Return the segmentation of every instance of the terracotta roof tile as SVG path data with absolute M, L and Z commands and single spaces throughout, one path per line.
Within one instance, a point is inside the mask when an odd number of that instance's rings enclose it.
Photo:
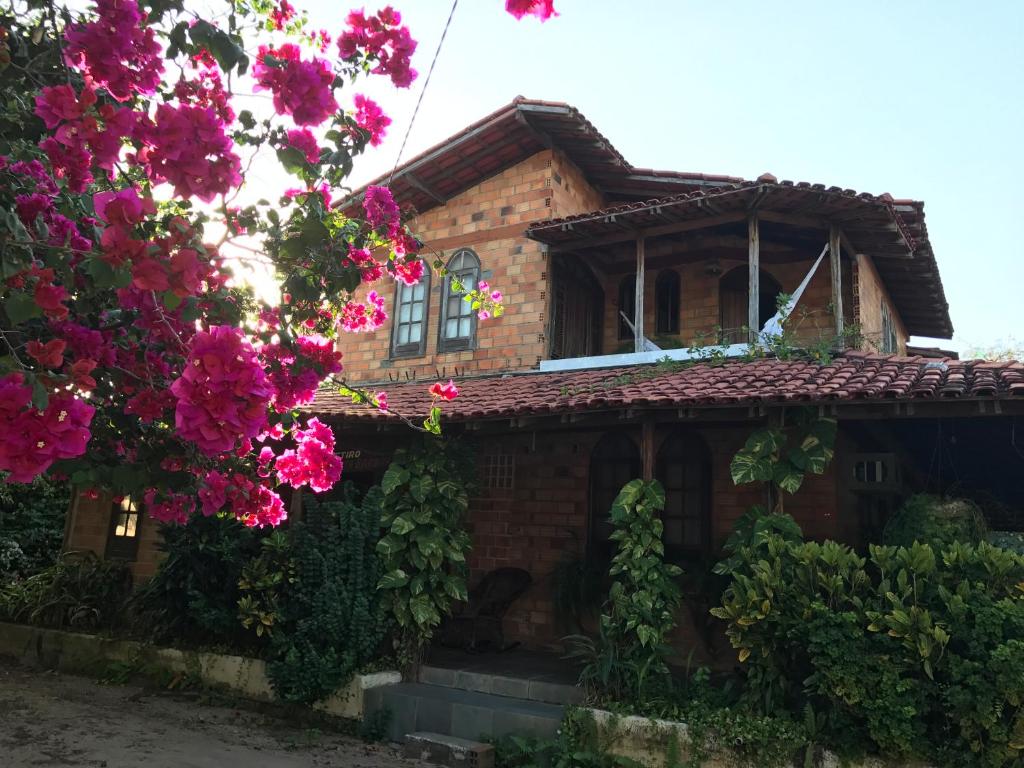
M 943 360 L 933 358 L 885 356 L 852 351 L 824 366 L 809 362 L 772 360 L 730 361 L 718 364 L 697 363 L 681 369 L 665 370 L 652 366 L 561 372 L 529 372 L 490 376 L 466 377 L 458 381 L 460 396 L 443 407 L 445 418 L 452 420 L 493 419 L 538 414 L 554 414 L 638 407 L 694 407 L 720 405 L 749 405 L 778 402 L 825 402 L 839 400 L 879 401 L 950 398 L 1024 398 L 1024 367 L 1021 363 Z M 398 383 L 388 386 L 389 403 L 396 412 L 410 418 L 423 418 L 429 405 L 428 381 Z M 325 417 L 365 420 L 396 418 L 364 406 L 357 406 L 335 392 L 323 391 L 309 410 Z

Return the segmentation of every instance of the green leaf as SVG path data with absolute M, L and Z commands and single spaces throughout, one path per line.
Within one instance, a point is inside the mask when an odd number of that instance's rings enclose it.
M 378 589 L 398 589 L 403 587 L 409 582 L 409 578 L 405 571 L 401 569 L 396 569 L 386 573 L 382 576 L 378 585 Z
M 429 595 L 425 593 L 414 597 L 409 602 L 409 609 L 416 624 L 422 628 L 429 628 L 437 625 L 440 621 L 440 616 L 433 601 Z
M 430 476 L 423 474 L 412 478 L 409 482 L 409 493 L 417 502 L 424 503 L 434 488 L 434 481 Z
M 33 297 L 21 291 L 14 291 L 3 301 L 3 309 L 11 323 L 16 326 L 28 320 L 42 316 L 42 310 L 36 303 Z
M 277 149 L 276 153 L 279 161 L 285 170 L 289 173 L 298 175 L 310 168 L 303 152 L 295 147 L 291 146 L 286 146 Z
M 392 464 L 385 473 L 381 482 L 381 488 L 386 495 L 394 492 L 409 480 L 409 471 L 400 465 Z
M 760 458 L 742 450 L 734 456 L 730 464 L 731 480 L 737 485 L 755 482 L 766 482 L 771 481 L 773 473 L 772 462 L 766 458 Z
M 399 515 L 391 522 L 391 531 L 396 535 L 403 536 L 414 530 L 417 526 L 414 522 L 404 515 Z
M 783 461 L 776 465 L 774 469 L 772 480 L 777 486 L 788 493 L 793 494 L 797 492 L 801 486 L 804 478 L 804 473 L 800 471 L 787 461 Z

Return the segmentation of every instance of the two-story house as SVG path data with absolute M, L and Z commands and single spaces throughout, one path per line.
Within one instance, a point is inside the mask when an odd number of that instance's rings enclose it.
M 694 574 L 707 567 L 741 513 L 764 500 L 764 489 L 732 483 L 729 462 L 751 431 L 795 407 L 809 407 L 840 421 L 835 459 L 824 474 L 811 476 L 785 506 L 810 536 L 862 543 L 873 538 L 905 493 L 958 479 L 979 483 L 1020 510 L 1022 490 L 1006 480 L 1018 472 L 1014 415 L 1024 413 L 1024 367 L 930 357 L 907 348 L 910 335 L 950 339 L 953 330 L 920 202 L 764 176 L 753 179 L 635 168 L 571 105 L 519 98 L 397 168 L 390 185 L 424 244 L 425 259 L 439 257 L 463 284 L 485 280 L 503 292 L 508 309 L 501 319 L 481 321 L 446 278 L 428 274 L 418 286 L 396 286 L 386 328 L 341 339 L 346 378 L 355 385 L 388 390 L 392 414 L 358 406 L 332 392 L 322 392 L 311 410 L 335 424 L 347 478 L 367 485 L 378 480 L 393 449 L 409 436 L 396 414 L 422 419 L 433 381 L 455 378 L 461 395 L 444 406 L 445 431 L 478 442 L 479 491 L 470 508 L 473 577 L 505 565 L 529 571 L 534 585 L 509 616 L 505 634 L 530 646 L 550 644 L 567 631 L 553 607 L 553 575 L 566 560 L 606 558 L 609 550 L 607 513 L 620 486 L 634 477 L 658 478 L 666 487 L 665 536 L 668 552 Z M 79 511 L 69 523 L 68 545 L 101 551 L 116 540 L 121 511 L 100 502 L 96 512 Z M 824 364 L 798 356 L 744 356 L 765 329 L 778 331 L 779 296 L 792 297 L 782 326 L 788 347 L 836 351 L 838 357 Z M 139 574 L 152 571 L 152 525 L 142 525 Z M 664 359 L 699 359 L 692 365 L 655 364 Z M 358 207 L 359 193 L 341 205 Z

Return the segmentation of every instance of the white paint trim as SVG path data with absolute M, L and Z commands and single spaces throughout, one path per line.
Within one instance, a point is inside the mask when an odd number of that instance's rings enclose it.
M 668 349 L 653 351 L 627 353 L 540 361 L 540 372 L 551 372 L 618 367 L 653 364 L 666 358 L 673 361 L 702 360 L 713 356 L 738 357 L 747 355 L 750 351 L 750 344 L 733 344 L 731 345 L 709 346 L 701 348 L 695 352 L 688 349 Z

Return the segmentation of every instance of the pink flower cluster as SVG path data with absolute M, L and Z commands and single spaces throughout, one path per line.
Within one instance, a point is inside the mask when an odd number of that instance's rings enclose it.
M 538 17 L 542 23 L 549 18 L 558 15 L 554 8 L 554 0 L 506 0 L 506 11 L 511 14 L 517 19 L 521 19 L 527 15 L 533 15 Z
M 203 516 L 212 516 L 228 506 L 235 517 L 250 527 L 276 526 L 286 518 L 287 514 L 282 501 L 278 494 L 261 484 L 254 483 L 239 472 L 227 476 L 216 470 L 210 470 L 204 477 L 203 484 L 198 493 Z
M 32 406 L 32 388 L 26 384 L 22 373 L 12 373 L 0 379 L 0 422 L 4 428 L 3 438 L 0 442 L 0 470 L 9 472 L 9 482 L 28 483 L 47 470 L 56 460 L 75 458 L 82 455 L 90 438 L 89 428 L 95 409 L 70 393 L 64 392 L 50 397 L 45 409 L 41 411 Z
M 155 93 L 163 70 L 161 48 L 151 28 L 142 26 L 143 14 L 136 0 L 97 0 L 95 8 L 97 19 L 84 24 L 70 24 L 65 31 L 65 54 L 68 64 L 80 70 L 97 85 L 105 88 L 115 100 L 126 101 L 136 95 L 151 95 Z
M 290 115 L 297 125 L 318 125 L 338 111 L 338 105 L 333 92 L 334 75 L 328 62 L 317 57 L 307 62 L 301 58 L 301 49 L 296 44 L 286 43 L 277 48 L 262 45 L 252 71 L 257 84 L 255 90 L 271 90 L 276 113 Z
M 305 336 L 297 339 L 294 347 L 288 348 L 276 343 L 265 345 L 261 351 L 261 356 L 266 365 L 268 378 L 274 390 L 273 405 L 276 411 L 282 413 L 313 401 L 320 382 L 327 376 L 342 371 L 341 353 L 335 350 L 333 342 L 329 339 L 317 336 Z
M 178 100 L 183 104 L 213 109 L 221 121 L 230 124 L 235 120 L 235 113 L 230 104 L 229 95 L 225 89 L 219 70 L 215 67 L 202 66 L 192 79 L 181 79 L 175 84 L 174 93 Z
M 234 151 L 234 143 L 226 132 L 224 122 L 213 108 L 187 105 L 174 106 L 164 103 L 157 108 L 154 121 L 141 121 L 135 136 L 147 146 L 139 155 L 139 160 L 147 163 L 149 175 L 154 181 L 172 183 L 176 195 L 186 198 L 196 196 L 206 202 L 237 187 L 241 182 L 241 160 Z
M 271 24 L 275 30 L 282 30 L 287 22 L 296 16 L 296 10 L 288 0 L 279 0 L 278 4 L 271 10 L 270 15 Z
M 276 459 L 275 468 L 279 480 L 296 488 L 308 485 L 315 493 L 329 490 L 341 476 L 343 464 L 341 457 L 334 453 L 335 439 L 331 428 L 314 417 L 308 420 L 305 430 L 296 429 L 293 433 L 297 446 L 295 450 L 286 450 Z
M 345 331 L 354 333 L 363 332 L 371 332 L 381 328 L 388 317 L 384 309 L 384 299 L 375 291 L 369 291 L 366 303 L 350 300 L 343 306 L 340 321 L 341 326 Z
M 385 232 L 389 239 L 395 239 L 401 231 L 400 211 L 392 196 L 390 189 L 386 187 L 370 185 L 366 190 L 363 202 L 363 206 L 367 221 L 372 229 Z
M 383 276 L 384 270 L 383 265 L 374 258 L 369 250 L 365 248 L 358 249 L 350 245 L 347 257 L 347 262 L 360 270 L 361 278 L 362 282 L 369 283 L 375 282 Z
M 180 378 L 176 379 L 170 388 L 177 400 L 175 411 L 176 430 L 181 438 L 193 441 L 201 451 L 210 456 L 232 450 L 240 441 L 244 443 L 262 432 L 266 425 L 266 411 L 273 392 L 255 351 L 238 327 L 214 326 L 208 331 L 199 331 L 191 341 L 189 355 Z
M 364 57 L 377 63 L 371 73 L 389 76 L 396 87 L 409 87 L 418 74 L 411 67 L 411 57 L 417 46 L 407 27 L 401 25 L 401 15 L 389 6 L 380 10 L 376 15 L 367 17 L 363 10 L 350 11 L 347 21 L 348 28 L 339 36 L 338 47 L 341 58 L 348 60 Z
M 435 383 L 430 387 L 429 392 L 434 399 L 439 399 L 445 401 L 452 401 L 458 396 L 459 392 L 454 382 L 450 379 L 445 385 L 440 382 Z
M 354 119 L 358 126 L 370 134 L 369 141 L 370 145 L 375 147 L 380 145 L 386 133 L 386 128 L 393 122 L 374 101 L 360 94 L 355 94 L 354 103 L 355 108 Z
M 397 258 L 392 262 L 392 272 L 395 279 L 407 285 L 415 285 L 419 283 L 425 271 L 425 265 L 422 259 L 416 258 L 403 257 Z
M 303 153 L 307 162 L 314 164 L 318 162 L 320 154 L 320 148 L 314 135 L 308 129 L 303 128 L 299 129 L 292 129 L 287 131 L 287 141 L 289 145 L 297 149 Z
M 151 487 L 145 493 L 143 497 L 146 509 L 152 518 L 165 523 L 185 525 L 195 509 L 195 501 L 190 495 L 179 493 L 171 493 L 167 495 L 159 495 L 157 489 Z

